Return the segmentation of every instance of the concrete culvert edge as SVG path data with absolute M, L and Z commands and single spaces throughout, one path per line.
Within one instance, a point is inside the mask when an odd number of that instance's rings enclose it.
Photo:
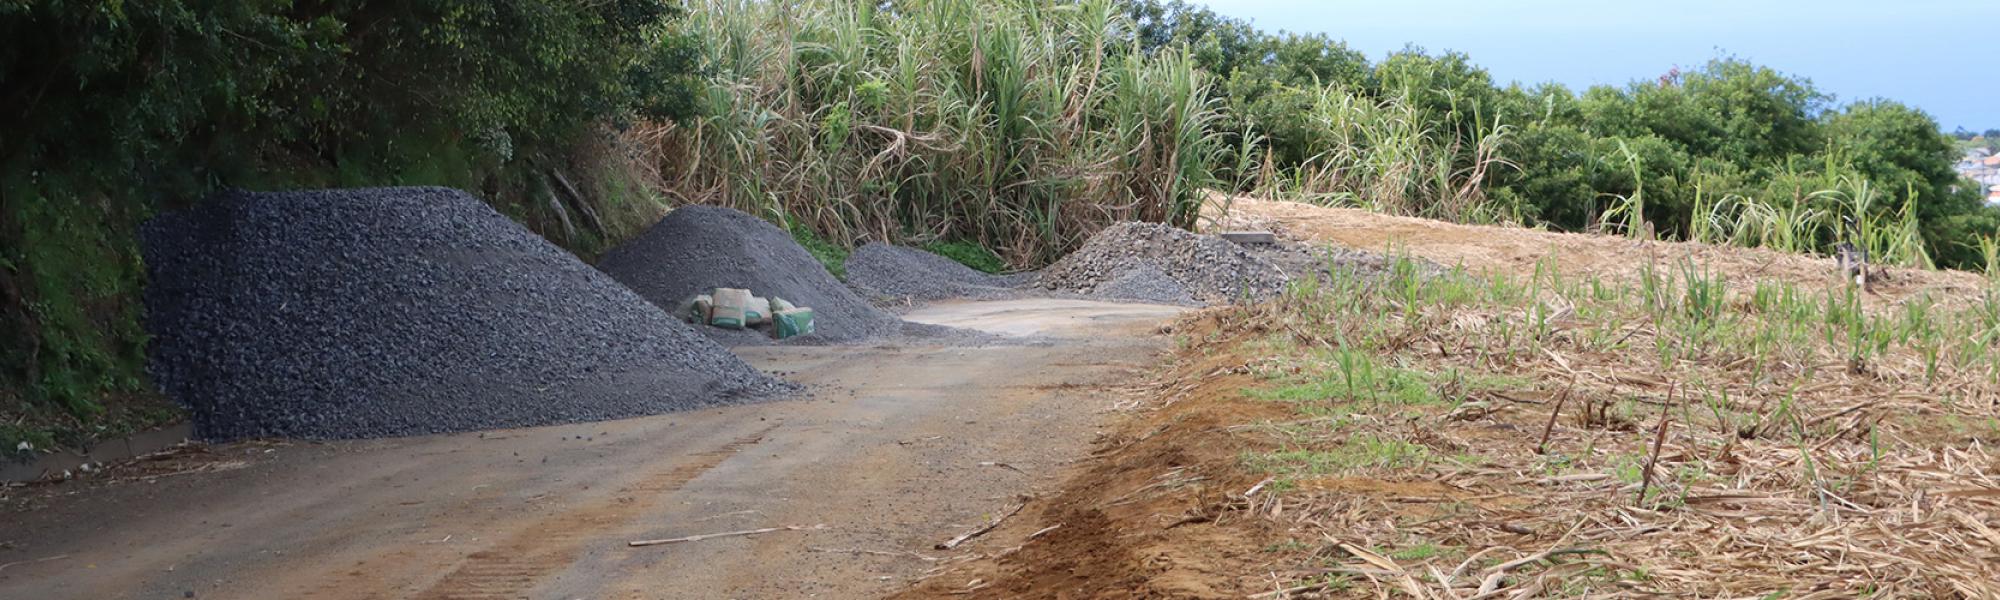
M 215 440 L 254 437 L 349 438 L 409 435 L 600 420 L 759 400 L 794 392 L 795 388 L 759 372 L 606 276 L 463 192 L 442 188 L 375 188 L 277 193 L 226 193 L 188 211 L 161 214 L 145 226 L 141 235 L 151 281 L 146 294 L 151 373 L 166 394 L 190 409 L 199 436 Z

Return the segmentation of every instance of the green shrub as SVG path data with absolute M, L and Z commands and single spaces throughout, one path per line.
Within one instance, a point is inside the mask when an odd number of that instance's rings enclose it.
M 950 242 L 936 241 L 926 244 L 923 248 L 928 251 L 951 259 L 976 270 L 988 273 L 1000 273 L 1006 270 L 1006 264 L 997 254 L 978 244 L 964 241 Z
M 837 278 L 845 280 L 846 276 L 844 265 L 850 253 L 847 248 L 827 241 L 816 234 L 810 229 L 794 223 L 789 229 L 795 241 L 801 246 Z

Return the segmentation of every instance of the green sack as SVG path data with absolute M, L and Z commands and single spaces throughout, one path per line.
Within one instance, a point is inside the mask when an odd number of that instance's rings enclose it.
M 796 308 L 777 312 L 774 316 L 776 335 L 778 339 L 782 339 L 814 333 L 814 324 L 812 308 Z
M 770 322 L 773 307 L 768 299 L 751 295 L 744 309 L 744 320 L 745 326 L 751 326 L 762 325 Z
M 734 329 L 742 329 L 747 325 L 746 308 L 751 297 L 747 289 L 717 288 L 712 295 L 712 309 L 710 313 L 709 324 L 713 326 Z
M 693 323 L 704 324 L 708 322 L 713 300 L 709 294 L 702 294 L 694 297 L 683 305 L 681 312 L 684 320 Z

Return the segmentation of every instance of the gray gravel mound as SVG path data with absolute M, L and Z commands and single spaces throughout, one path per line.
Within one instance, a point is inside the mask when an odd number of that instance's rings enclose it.
M 1227 304 L 1244 299 L 1255 301 L 1271 297 L 1282 291 L 1289 278 L 1283 270 L 1246 249 L 1217 237 L 1201 235 L 1162 224 L 1129 222 L 1114 225 L 1099 232 L 1076 251 L 1042 271 L 1037 283 L 1045 289 L 1120 299 L 1172 304 L 1193 301 L 1206 304 Z
M 255 437 L 352 438 L 422 434 L 610 419 L 756 400 L 791 391 L 569 254 L 463 192 L 442 188 L 380 188 L 279 193 L 228 193 L 187 211 L 162 214 L 145 225 L 141 235 L 151 279 L 146 294 L 151 373 L 164 392 L 191 410 L 199 435 L 213 440 Z
M 607 253 L 596 266 L 654 304 L 672 312 L 687 298 L 720 287 L 742 288 L 764 297 L 779 297 L 814 311 L 816 333 L 797 343 L 831 342 L 844 343 L 901 332 L 902 321 L 868 303 L 830 273 L 788 234 L 772 224 L 736 210 L 710 206 L 687 206 L 673 211 L 641 235 Z M 756 331 L 698 327 L 703 332 L 731 345 L 772 343 L 768 335 Z
M 1202 304 L 1179 282 L 1171 276 L 1153 260 L 1143 259 L 1114 269 L 1108 280 L 1094 288 L 1091 293 L 1103 298 L 1137 300 L 1155 304 L 1194 305 Z
M 906 304 L 951 299 L 995 300 L 1021 297 L 1019 288 L 1030 280 L 1032 276 L 1016 275 L 993 275 L 973 269 L 949 258 L 919 249 L 872 241 L 854 250 L 844 264 L 849 283 L 861 291 L 889 302 Z
M 1316 275 L 1323 279 L 1331 275 L 1332 269 L 1338 267 L 1345 273 L 1367 277 L 1377 277 L 1389 274 L 1395 259 L 1378 253 L 1331 245 L 1309 246 L 1296 242 L 1281 240 L 1278 244 L 1248 247 L 1251 254 L 1274 265 L 1293 278 Z M 1427 278 L 1445 272 L 1432 262 L 1419 258 L 1412 258 L 1419 274 Z

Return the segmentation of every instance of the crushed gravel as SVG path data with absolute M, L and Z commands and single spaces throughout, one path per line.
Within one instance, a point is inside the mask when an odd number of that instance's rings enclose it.
M 664 310 L 673 311 L 687 298 L 721 287 L 742 288 L 764 297 L 779 297 L 814 311 L 816 333 L 786 341 L 790 343 L 848 343 L 906 331 L 900 319 L 872 305 L 834 277 L 787 233 L 765 220 L 728 208 L 697 205 L 678 208 L 640 235 L 607 253 L 596 266 Z M 772 344 L 770 335 L 756 330 L 731 330 L 704 326 L 696 329 L 729 345 Z
M 200 436 L 214 440 L 251 437 L 350 438 L 408 435 L 611 419 L 762 399 L 794 391 L 792 387 L 766 376 L 594 269 L 463 192 L 442 188 L 377 188 L 278 193 L 226 193 L 190 210 L 161 214 L 144 227 L 141 236 L 150 273 L 146 298 L 151 374 L 166 394 L 189 408 Z
M 1241 246 L 1213 236 L 1200 235 L 1162 224 L 1129 222 L 1117 224 L 1098 232 L 1079 249 L 1042 271 L 1036 283 L 1044 289 L 1117 299 L 1180 305 L 1192 301 L 1205 304 L 1226 304 L 1245 299 L 1254 301 L 1268 298 L 1282 291 L 1289 278 L 1282 269 Z
M 849 284 L 879 304 L 902 305 L 950 299 L 998 300 L 1022 297 L 1021 287 L 1032 279 L 1032 274 L 994 275 L 973 269 L 949 258 L 919 249 L 872 241 L 854 250 L 844 264 Z
M 1337 267 L 1350 274 L 1371 277 L 1387 274 L 1393 267 L 1394 259 L 1379 253 L 1329 245 L 1311 246 L 1282 239 L 1277 244 L 1245 247 L 1250 254 L 1277 267 L 1290 279 L 1315 274 L 1323 278 L 1330 275 L 1332 269 Z M 1442 274 L 1445 270 L 1427 260 L 1411 257 L 1420 275 L 1428 277 Z
M 1166 272 L 1156 260 L 1142 259 L 1112 270 L 1113 275 L 1106 281 L 1096 286 L 1090 293 L 1100 297 L 1112 299 L 1130 299 L 1159 304 L 1184 305 L 1202 305 L 1181 283 Z

